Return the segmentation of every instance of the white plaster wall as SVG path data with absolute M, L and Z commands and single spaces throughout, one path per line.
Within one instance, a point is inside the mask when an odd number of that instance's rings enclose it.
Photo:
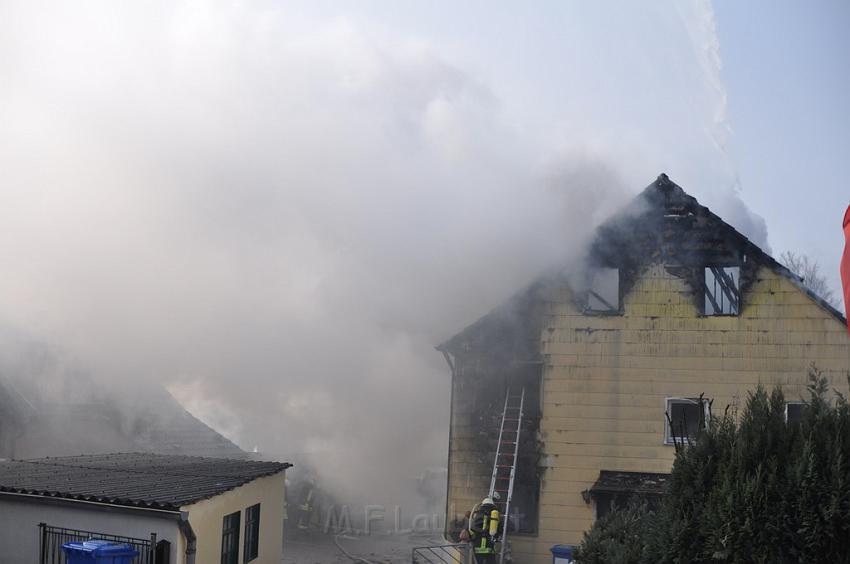
M 34 564 L 38 562 L 39 550 L 39 523 L 43 522 L 49 525 L 140 538 L 148 538 L 151 533 L 156 533 L 158 541 L 164 539 L 172 543 L 170 564 L 183 563 L 183 559 L 177 560 L 180 535 L 176 520 L 172 518 L 153 517 L 141 512 L 132 514 L 118 511 L 103 511 L 82 505 L 76 506 L 55 505 L 37 501 L 22 501 L 0 496 L 0 563 L 5 564 Z

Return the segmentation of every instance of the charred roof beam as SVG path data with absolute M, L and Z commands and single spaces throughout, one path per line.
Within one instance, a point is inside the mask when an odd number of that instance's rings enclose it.
M 725 271 L 723 267 L 717 267 L 713 266 L 709 268 L 715 278 L 717 284 L 729 302 L 734 311 L 739 311 L 739 307 L 740 295 L 736 287 L 733 279 Z M 711 293 L 706 292 L 715 307 L 715 311 L 720 311 Z

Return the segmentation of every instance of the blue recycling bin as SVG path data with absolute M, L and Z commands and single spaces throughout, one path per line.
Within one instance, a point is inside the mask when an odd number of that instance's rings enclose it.
M 575 547 L 570 545 L 554 545 L 550 550 L 553 555 L 553 564 L 570 564 L 575 561 L 573 559 Z
M 131 545 L 102 540 L 90 540 L 81 542 L 67 542 L 62 547 L 68 564 L 131 564 L 132 560 L 139 554 Z

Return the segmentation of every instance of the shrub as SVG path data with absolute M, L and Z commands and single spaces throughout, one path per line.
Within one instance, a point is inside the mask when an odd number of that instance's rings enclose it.
M 655 514 L 635 508 L 614 513 L 601 520 L 587 533 L 579 549 L 577 561 L 582 564 L 602 562 L 644 563 L 721 562 L 850 562 L 850 407 L 845 397 L 836 392 L 836 401 L 829 403 L 826 377 L 813 366 L 810 372 L 809 398 L 800 424 L 785 423 L 785 398 L 779 387 L 768 393 L 762 386 L 750 394 L 739 420 L 728 410 L 720 417 L 712 417 L 693 445 L 678 447 L 665 500 Z
M 583 564 L 629 564 L 641 561 L 646 535 L 645 529 L 653 515 L 644 504 L 636 504 L 627 508 L 613 511 L 597 521 L 594 526 L 586 535 L 584 541 L 577 551 L 575 559 Z

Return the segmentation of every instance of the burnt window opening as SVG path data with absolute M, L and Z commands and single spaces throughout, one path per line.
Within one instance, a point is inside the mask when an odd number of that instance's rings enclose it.
M 539 491 L 539 478 L 530 483 L 517 481 L 514 486 L 514 490 L 511 502 L 510 514 L 508 518 L 508 532 L 512 534 L 522 534 L 533 535 L 537 533 L 538 525 Z M 536 469 L 531 470 L 536 473 Z
M 794 425 L 799 425 L 804 417 L 807 406 L 804 402 L 787 402 L 785 405 L 785 418 L 786 422 L 789 426 Z
M 619 314 L 622 310 L 620 287 L 620 270 L 615 268 L 600 268 L 593 271 L 590 277 L 586 297 L 585 314 Z
M 542 447 L 539 430 L 543 406 L 542 389 L 544 377 L 543 364 L 533 347 L 515 346 L 526 338 L 537 345 L 539 322 L 529 322 L 517 336 L 491 333 L 473 346 L 453 356 L 452 385 L 452 414 L 448 470 L 449 492 L 447 508 L 459 501 L 452 488 L 462 483 L 464 489 L 480 499 L 486 496 L 490 484 L 498 442 L 506 391 L 510 388 L 513 396 L 525 389 L 524 405 L 513 493 L 507 527 L 510 535 L 536 535 L 540 528 L 539 511 L 542 471 L 539 465 Z M 457 506 L 456 518 L 447 520 L 447 535 L 456 540 L 464 523 L 462 512 L 471 508 Z
M 507 529 L 510 534 L 536 535 L 538 531 L 539 513 L 540 471 L 538 463 L 540 457 L 538 439 L 539 423 L 542 412 L 542 391 L 543 375 L 539 366 L 533 365 L 522 369 L 522 375 L 516 373 L 512 382 L 521 383 L 525 389 L 525 397 L 519 453 Z
M 704 270 L 704 314 L 711 316 L 737 316 L 740 311 L 740 266 L 707 266 Z
M 666 402 L 665 425 L 665 444 L 674 445 L 678 442 L 687 441 L 694 441 L 700 429 L 704 428 L 708 417 L 708 401 L 700 398 L 667 398 Z

